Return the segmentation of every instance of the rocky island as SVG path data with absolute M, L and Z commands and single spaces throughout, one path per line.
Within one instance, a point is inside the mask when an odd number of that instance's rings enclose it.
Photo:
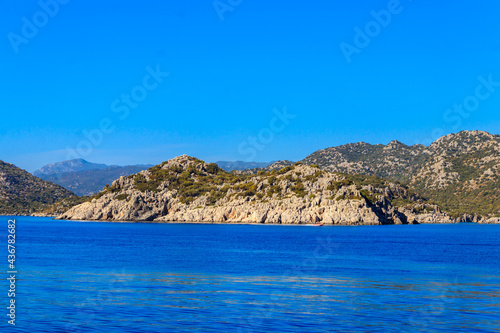
M 318 223 L 348 225 L 366 224 L 370 225 L 389 224 L 450 223 L 455 221 L 436 205 L 427 202 L 405 186 L 373 176 L 355 176 L 321 170 L 316 166 L 299 163 L 277 170 L 263 171 L 250 175 L 239 175 L 228 173 L 213 163 L 206 163 L 196 158 L 183 155 L 129 177 L 121 177 L 92 198 L 60 215 L 57 219 L 80 220 L 182 222 L 237 223 L 313 224 Z

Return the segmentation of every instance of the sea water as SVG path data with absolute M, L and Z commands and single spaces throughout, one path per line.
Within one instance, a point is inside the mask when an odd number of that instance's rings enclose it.
M 467 224 L 328 227 L 270 225 L 115 223 L 56 221 L 48 218 L 16 217 L 16 328 L 7 323 L 8 282 L 0 283 L 4 312 L 0 332 L 344 332 L 500 332 L 500 225 Z M 2 271 L 7 272 L 7 217 L 2 217 L 0 236 L 5 259 Z

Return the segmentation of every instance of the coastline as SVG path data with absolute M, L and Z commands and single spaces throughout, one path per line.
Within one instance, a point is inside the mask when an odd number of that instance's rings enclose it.
M 134 223 L 141 224 L 145 223 L 156 224 L 196 224 L 239 225 L 270 225 L 293 226 L 329 227 L 334 226 L 379 226 L 402 225 L 445 225 L 468 224 L 488 224 L 492 225 L 496 224 L 500 224 L 500 221 L 496 222 L 484 222 L 462 221 L 425 222 L 418 222 L 402 224 L 398 223 L 387 223 L 383 224 L 363 223 L 352 224 L 346 223 L 323 223 L 321 225 L 307 222 L 301 223 L 265 223 L 242 221 L 201 221 L 179 220 L 172 220 L 168 221 L 164 220 L 154 220 L 150 221 L 146 220 L 85 220 L 77 219 L 73 220 L 69 219 L 58 219 L 57 216 L 44 216 L 22 215 L 2 215 L 5 216 L 36 217 L 43 217 L 50 218 L 55 221 L 65 221 L 89 223 Z
M 321 226 L 317 223 L 303 222 L 305 223 L 276 223 L 272 222 L 266 223 L 246 221 L 203 221 L 181 220 L 107 220 L 77 219 L 73 220 L 71 219 L 57 218 L 61 215 L 53 215 L 37 213 L 29 215 L 21 214 L 0 214 L 3 217 L 41 217 L 50 218 L 55 221 L 91 222 L 116 223 L 141 223 L 164 224 L 214 224 L 229 225 L 233 224 L 238 225 L 263 225 L 304 226 L 309 226 L 317 227 Z M 465 223 L 484 224 L 488 224 L 492 225 L 496 224 L 500 224 L 500 218 L 491 218 L 484 221 L 462 221 L 459 219 L 452 221 L 447 220 L 439 221 L 419 222 L 415 221 L 411 223 L 381 223 L 377 224 L 371 223 L 322 223 L 321 227 L 330 226 L 373 226 L 396 225 L 415 225 L 428 224 L 451 225 Z

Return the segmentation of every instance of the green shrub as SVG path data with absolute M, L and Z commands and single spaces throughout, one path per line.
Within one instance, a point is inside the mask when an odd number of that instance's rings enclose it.
M 362 197 L 366 200 L 369 206 L 373 205 L 377 200 L 377 198 L 375 194 L 364 189 L 359 191 Z
M 322 171 L 318 171 L 313 174 L 314 175 L 309 175 L 304 177 L 304 180 L 313 182 L 317 181 L 320 176 L 322 175 Z
M 285 167 L 281 169 L 278 171 L 276 172 L 281 175 L 282 174 L 284 174 L 293 169 L 291 166 L 286 166 L 288 167 Z
M 281 194 L 282 192 L 282 190 L 280 186 L 278 185 L 271 185 L 266 193 L 266 194 L 268 197 L 272 197 L 274 193 Z
M 327 190 L 335 192 L 339 190 L 341 188 L 345 186 L 349 186 L 352 185 L 353 182 L 352 181 L 348 179 L 346 179 L 339 181 L 335 181 L 331 184 L 327 186 Z
M 120 194 L 116 196 L 115 199 L 120 200 L 126 200 L 128 198 L 128 194 Z
M 207 172 L 211 174 L 218 174 L 221 170 L 216 163 L 211 163 L 206 166 L 206 168 Z

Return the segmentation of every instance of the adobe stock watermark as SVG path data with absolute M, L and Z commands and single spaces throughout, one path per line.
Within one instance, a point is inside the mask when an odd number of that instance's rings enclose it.
M 233 12 L 235 8 L 239 6 L 244 1 L 242 0 L 214 0 L 213 2 L 213 6 L 218 16 L 221 21 L 224 21 L 224 16 L 226 12 Z
M 379 11 L 371 10 L 370 14 L 374 19 L 366 23 L 363 29 L 357 26 L 353 28 L 355 33 L 352 44 L 345 42 L 341 42 L 339 46 L 345 59 L 349 65 L 352 61 L 352 56 L 355 54 L 360 54 L 362 50 L 369 46 L 372 40 L 381 34 L 383 28 L 387 28 L 390 24 L 392 22 L 393 16 L 401 14 L 404 8 L 399 0 L 390 0 L 387 4 L 386 8 Z
M 301 261 L 300 264 L 294 266 L 283 274 L 280 279 L 281 284 L 286 285 L 291 289 L 294 282 L 297 287 L 307 286 L 314 290 L 318 290 L 318 284 L 312 281 L 320 281 L 323 279 L 317 279 L 311 280 L 311 273 L 318 270 L 319 265 L 331 257 L 340 246 L 340 243 L 333 241 L 331 237 L 323 238 L 318 237 L 316 240 L 317 244 L 311 256 L 308 257 Z M 246 317 L 238 319 L 238 325 L 236 331 L 239 333 L 246 333 L 261 332 L 264 320 L 269 319 L 278 311 L 283 311 L 283 303 L 290 296 L 287 294 L 278 294 L 276 295 L 271 295 L 267 306 L 263 309 L 258 309 L 253 312 L 249 312 Z M 315 305 L 311 305 L 308 310 L 311 312 L 315 312 Z M 317 295 L 324 299 L 325 295 Z
M 457 286 L 458 286 L 457 278 L 455 276 L 455 281 L 451 283 L 447 281 L 434 283 L 432 287 L 435 291 L 436 296 L 427 304 L 421 306 L 413 312 L 413 313 L 408 319 L 410 325 L 424 331 L 432 327 L 435 327 L 435 324 L 440 321 L 439 316 L 443 315 L 446 310 L 448 304 L 455 302 L 455 299 L 460 295 L 460 291 Z
M 29 18 L 24 15 L 21 19 L 23 24 L 19 34 L 12 32 L 7 33 L 7 37 L 15 53 L 19 53 L 19 47 L 24 44 L 28 44 L 31 39 L 35 38 L 38 34 L 40 29 L 44 27 L 49 23 L 50 19 L 55 17 L 59 13 L 61 5 L 67 5 L 71 0 L 41 0 L 37 2 L 40 9 Z
M 143 78 L 141 84 L 134 86 L 128 94 L 121 94 L 120 98 L 115 99 L 111 104 L 111 111 L 117 115 L 119 120 L 123 121 L 129 117 L 131 110 L 135 109 L 147 98 L 149 93 L 158 87 L 170 73 L 161 71 L 159 64 L 154 69 L 148 65 L 145 69 L 147 73 Z M 99 121 L 98 127 L 90 130 L 83 130 L 82 132 L 84 139 L 80 140 L 75 149 L 68 147 L 66 148 L 67 154 L 66 160 L 88 157 L 94 149 L 102 144 L 106 134 L 111 134 L 116 128 L 114 121 L 110 117 L 105 117 Z
M 115 293 L 119 292 L 128 287 L 130 282 L 134 281 L 134 276 L 126 272 L 124 267 L 120 272 L 112 272 L 106 289 L 98 291 L 95 296 L 87 296 L 84 301 L 78 304 L 75 304 L 76 315 L 84 319 L 80 322 L 75 321 L 69 322 L 65 325 L 65 332 L 78 332 L 87 330 L 89 325 L 98 318 L 99 314 L 105 310 L 106 303 L 112 301 Z
M 486 79 L 483 75 L 478 77 L 479 84 L 475 87 L 474 93 L 468 96 L 460 103 L 454 103 L 452 108 L 446 110 L 443 115 L 443 119 L 446 123 L 451 125 L 451 129 L 454 131 L 458 130 L 462 124 L 464 119 L 466 119 L 470 117 L 472 113 L 476 112 L 480 107 L 482 102 L 484 102 L 492 96 L 500 85 L 500 81 L 494 81 L 493 74 L 489 74 Z M 435 128 L 432 133 L 432 141 L 444 135 L 446 131 L 442 128 Z
M 260 130 L 257 136 L 250 136 L 238 145 L 238 153 L 249 157 L 245 158 L 247 162 L 254 161 L 259 151 L 263 151 L 265 147 L 273 141 L 276 135 L 284 131 L 288 124 L 289 126 L 290 121 L 296 118 L 296 115 L 288 113 L 285 105 L 282 111 L 275 109 L 273 111 L 274 117 L 269 121 L 269 126 Z

